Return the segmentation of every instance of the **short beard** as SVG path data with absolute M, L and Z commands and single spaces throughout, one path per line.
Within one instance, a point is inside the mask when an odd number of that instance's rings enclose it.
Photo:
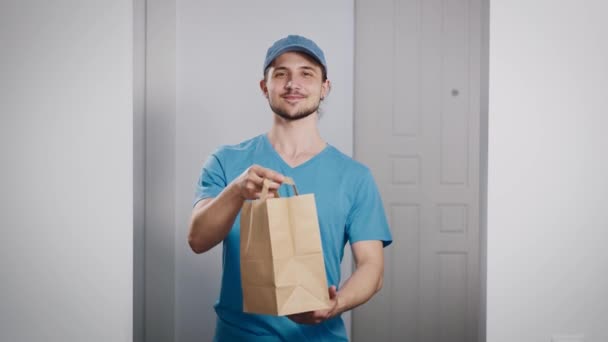
M 277 107 L 273 106 L 269 100 L 269 104 L 273 112 L 280 117 L 288 121 L 296 121 L 305 118 L 318 111 L 320 105 L 320 101 L 317 105 L 310 108 L 306 108 L 299 112 L 294 115 L 290 115 L 286 112 Z

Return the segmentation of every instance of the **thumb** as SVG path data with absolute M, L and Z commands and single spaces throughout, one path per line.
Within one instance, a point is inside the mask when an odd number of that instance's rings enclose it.
M 332 285 L 329 289 L 329 295 L 330 299 L 334 299 L 337 295 L 337 289 L 335 285 Z

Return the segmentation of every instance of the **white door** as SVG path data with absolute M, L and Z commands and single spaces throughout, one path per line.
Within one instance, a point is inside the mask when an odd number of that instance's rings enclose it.
M 386 251 L 385 285 L 381 293 L 365 305 L 355 310 L 353 316 L 353 341 L 469 342 L 478 340 L 480 283 L 479 268 L 479 194 L 481 36 L 482 0 L 396 0 L 366 1 L 360 0 L 356 2 L 355 109 L 355 158 L 371 167 L 381 191 L 395 241 Z

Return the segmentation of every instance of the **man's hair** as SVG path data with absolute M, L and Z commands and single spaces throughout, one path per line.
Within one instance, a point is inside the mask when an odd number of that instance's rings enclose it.
M 322 71 L 322 82 L 325 82 L 327 79 L 327 73 L 324 67 L 317 61 L 313 58 L 310 59 L 313 61 L 318 66 L 319 66 Z M 274 62 L 274 60 L 264 71 L 264 80 L 267 80 L 268 73 L 269 69 L 273 66 Z

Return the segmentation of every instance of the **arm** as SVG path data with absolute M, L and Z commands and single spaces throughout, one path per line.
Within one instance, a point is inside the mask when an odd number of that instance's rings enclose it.
M 381 241 L 373 240 L 375 241 L 360 241 L 353 244 L 352 249 L 356 267 L 355 271 L 347 281 L 336 296 L 337 306 L 334 315 L 350 310 L 366 302 L 382 288 L 384 266 L 383 245 Z
M 245 199 L 241 195 L 235 184 L 229 184 L 216 198 L 207 198 L 198 202 L 192 211 L 188 241 L 191 248 L 195 253 L 199 254 L 209 250 L 223 240 L 230 230 L 235 219 Z
M 383 271 L 384 267 L 383 246 L 382 241 L 374 240 L 368 241 L 360 241 L 353 244 L 352 249 L 355 260 L 356 268 L 354 273 L 349 278 L 338 293 L 333 285 L 329 290 L 332 308 L 328 310 L 321 310 L 291 315 L 288 317 L 298 323 L 305 324 L 316 324 L 352 309 L 366 302 L 376 293 L 381 289 L 383 281 Z
M 256 165 L 253 165 L 226 187 L 217 197 L 204 199 L 198 202 L 192 212 L 188 240 L 190 246 L 193 251 L 198 254 L 206 252 L 223 240 L 229 232 L 239 211 L 245 200 L 259 198 L 263 183 L 263 179 L 266 178 L 272 181 L 269 186 L 270 191 L 268 196 L 273 197 L 275 191 L 283 180 L 283 176 L 276 172 Z

